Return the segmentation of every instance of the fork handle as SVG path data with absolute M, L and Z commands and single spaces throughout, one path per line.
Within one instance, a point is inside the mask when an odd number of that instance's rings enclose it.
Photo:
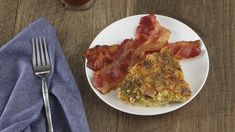
M 47 86 L 47 83 L 46 78 L 42 78 L 42 91 L 44 104 L 47 120 L 48 128 L 48 132 L 54 132 L 53 127 L 51 115 L 51 113 L 49 101 L 48 84 Z

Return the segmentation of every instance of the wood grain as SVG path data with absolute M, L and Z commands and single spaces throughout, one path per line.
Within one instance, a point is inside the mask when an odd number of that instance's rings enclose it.
M 235 73 L 235 0 L 196 0 L 198 1 L 184 0 L 175 1 L 169 0 L 96 0 L 95 4 L 91 9 L 84 11 L 70 11 L 63 8 L 63 4 L 58 0 L 0 0 L 0 46 L 9 40 L 26 26 L 34 20 L 40 17 L 46 17 L 52 22 L 56 29 L 59 41 L 80 89 L 91 130 L 95 132 L 153 132 L 157 131 L 164 132 L 174 131 L 179 132 L 216 132 L 231 132 L 235 131 L 235 83 L 234 79 Z M 107 105 L 98 98 L 91 89 L 86 78 L 84 68 L 84 59 L 83 52 L 87 49 L 94 38 L 102 29 L 118 19 L 128 16 L 143 13 L 155 13 L 169 16 L 178 19 L 191 27 L 201 36 L 205 43 L 209 53 L 210 63 L 210 70 L 208 79 L 203 89 L 194 100 L 182 108 L 173 112 L 164 115 L 144 117 L 145 116 L 136 116 L 123 113 L 116 110 Z
M 14 36 L 14 32 L 16 20 L 18 4 L 18 0 L 0 0 L 0 46 L 1 46 Z

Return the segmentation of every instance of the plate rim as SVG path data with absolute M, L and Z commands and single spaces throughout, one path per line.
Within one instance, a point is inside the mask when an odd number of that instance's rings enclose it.
M 207 65 L 207 71 L 204 79 L 200 87 L 192 97 L 186 101 L 182 103 L 180 104 L 182 105 L 176 106 L 176 107 L 169 110 L 163 111 L 164 112 L 160 112 L 153 114 L 155 113 L 148 113 L 132 112 L 124 110 L 116 106 L 111 103 L 108 102 L 98 94 L 99 91 L 95 89 L 92 85 L 91 81 L 88 76 L 87 71 L 87 69 L 90 69 L 87 66 L 87 60 L 85 57 L 85 71 L 86 77 L 91 89 L 95 92 L 96 96 L 100 97 L 98 98 L 100 99 L 108 105 L 114 108 L 115 109 L 128 114 L 143 116 L 147 116 L 160 115 L 172 112 L 177 110 L 183 107 L 194 99 L 199 93 L 201 91 L 207 80 L 210 68 L 210 62 L 207 48 L 204 42 L 201 38 L 197 32 L 196 32 L 190 27 L 186 24 L 172 17 L 170 17 L 165 15 L 153 14 L 157 17 L 164 17 L 168 19 L 171 19 L 178 22 L 182 24 L 193 31 L 199 38 L 201 42 L 204 46 L 206 51 Z M 110 27 L 115 23 L 123 20 L 124 19 L 130 18 L 133 17 L 140 17 L 145 16 L 150 14 L 138 14 L 136 15 L 128 16 L 117 20 L 113 22 L 101 30 L 96 36 L 91 43 L 89 47 L 89 48 L 93 48 L 91 46 L 94 41 L 100 34 L 102 32 L 106 29 Z

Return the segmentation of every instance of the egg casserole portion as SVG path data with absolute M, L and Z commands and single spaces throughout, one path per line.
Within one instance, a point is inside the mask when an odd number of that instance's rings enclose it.
M 124 80 L 119 84 L 117 88 L 118 92 L 118 97 L 122 100 L 129 103 L 134 105 L 147 106 L 156 106 L 165 105 L 174 102 L 183 102 L 189 99 L 191 95 L 191 91 L 189 85 L 184 79 L 183 73 L 180 66 L 179 62 L 173 54 L 166 48 L 162 48 L 160 52 L 157 52 L 152 54 L 148 54 L 144 60 L 140 62 L 135 65 L 129 70 L 128 74 Z

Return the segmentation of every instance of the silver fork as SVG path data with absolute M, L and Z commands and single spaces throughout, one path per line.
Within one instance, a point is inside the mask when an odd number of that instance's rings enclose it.
M 32 56 L 33 68 L 34 74 L 40 78 L 41 78 L 42 82 L 42 90 L 44 105 L 46 113 L 48 127 L 48 131 L 51 132 L 53 132 L 53 126 L 51 117 L 51 113 L 49 101 L 48 86 L 47 81 L 47 77 L 50 73 L 51 69 L 50 59 L 49 58 L 46 41 L 44 37 L 37 37 L 32 39 L 33 54 Z

